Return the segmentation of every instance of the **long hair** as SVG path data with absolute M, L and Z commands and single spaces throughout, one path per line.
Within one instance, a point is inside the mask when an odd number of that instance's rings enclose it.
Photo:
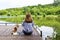
M 32 18 L 30 13 L 29 13 L 27 14 L 26 15 L 25 22 L 30 23 L 32 22 Z

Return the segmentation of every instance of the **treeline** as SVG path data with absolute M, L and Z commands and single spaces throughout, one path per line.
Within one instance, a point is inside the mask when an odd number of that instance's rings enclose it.
M 33 15 L 59 15 L 60 13 L 60 4 L 55 4 L 43 5 L 39 5 L 41 4 L 34 6 L 30 6 L 19 8 L 13 8 L 2 10 L 0 10 L 0 15 L 3 15 L 12 16 L 16 15 L 15 16 L 19 15 L 23 15 L 27 13 L 25 12 L 29 12 Z

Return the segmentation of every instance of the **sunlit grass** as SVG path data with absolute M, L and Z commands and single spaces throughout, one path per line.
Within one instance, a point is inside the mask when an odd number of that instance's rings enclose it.
M 42 26 L 42 25 L 49 26 L 49 27 L 54 27 L 57 32 L 58 35 L 60 35 L 60 17 L 53 17 L 53 16 L 50 16 L 50 17 L 49 16 L 46 16 L 46 17 L 37 17 L 37 16 L 33 17 L 34 23 L 39 26 Z M 19 17 L 18 15 L 17 17 L 14 18 L 2 18 L 0 20 L 4 20 L 9 22 L 14 22 L 14 23 L 22 23 L 25 17 Z M 60 38 L 57 36 L 57 38 Z M 58 40 L 59 40 L 59 39 Z

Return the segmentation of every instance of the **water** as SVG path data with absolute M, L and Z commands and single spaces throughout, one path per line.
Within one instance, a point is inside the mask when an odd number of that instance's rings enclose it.
M 16 25 L 16 23 L 8 22 L 4 21 L 0 21 L 0 25 L 12 25 L 10 26 L 15 25 Z M 22 24 L 17 24 L 20 25 Z
M 43 26 L 39 27 L 38 26 L 37 30 L 39 33 L 40 35 L 41 33 L 40 31 L 42 31 L 42 35 L 42 40 L 45 40 L 45 38 L 50 37 L 51 38 L 56 37 L 56 32 L 53 27 Z M 38 29 L 39 29 L 39 30 L 38 31 Z M 55 34 L 55 35 L 54 36 L 54 34 Z

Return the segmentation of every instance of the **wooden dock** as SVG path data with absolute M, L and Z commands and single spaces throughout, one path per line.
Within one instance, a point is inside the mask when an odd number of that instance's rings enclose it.
M 21 26 L 19 26 L 18 31 L 20 34 L 21 35 L 14 35 L 16 36 L 12 35 L 11 34 L 14 27 L 14 25 L 6 25 L 8 26 L 4 25 L 0 25 L 0 40 L 42 40 L 42 39 L 36 30 L 33 28 L 34 32 L 33 31 L 32 35 L 28 36 L 24 35 L 22 32 L 23 27 Z

